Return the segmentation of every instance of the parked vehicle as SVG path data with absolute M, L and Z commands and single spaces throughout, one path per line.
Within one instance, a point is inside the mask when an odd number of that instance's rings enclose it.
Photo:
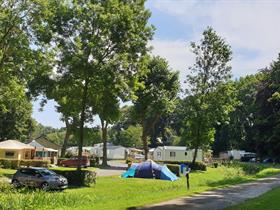
M 18 169 L 16 173 L 13 175 L 11 184 L 16 188 L 23 186 L 33 187 L 40 188 L 46 191 L 52 189 L 57 189 L 61 190 L 67 188 L 68 186 L 68 180 L 64 177 L 55 173 L 55 172 L 49 170 L 45 168 L 27 167 L 26 168 L 22 168 Z
M 79 160 L 77 156 L 71 158 L 70 159 L 64 160 L 61 161 L 60 164 L 65 167 L 77 167 L 79 163 Z M 81 163 L 81 167 L 85 167 L 85 168 L 90 166 L 90 160 L 88 156 L 82 156 Z
M 267 158 L 263 160 L 263 163 L 274 163 L 274 160 L 271 158 Z

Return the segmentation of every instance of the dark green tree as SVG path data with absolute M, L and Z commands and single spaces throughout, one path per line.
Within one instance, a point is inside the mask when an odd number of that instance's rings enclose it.
M 229 65 L 232 53 L 229 45 L 227 45 L 223 39 L 219 37 L 215 31 L 209 27 L 203 32 L 203 37 L 198 44 L 194 43 L 191 43 L 191 49 L 195 56 L 195 65 L 189 68 L 190 73 L 187 77 L 188 88 L 187 89 L 187 95 L 185 108 L 186 120 L 186 139 L 188 139 L 189 143 L 195 150 L 193 160 L 193 164 L 196 160 L 197 152 L 199 147 L 207 147 L 214 139 L 215 129 L 215 125 L 221 121 L 225 121 L 228 115 L 233 108 L 233 104 L 230 100 L 233 92 L 233 86 L 225 84 L 231 78 L 231 68 Z
M 64 84 L 69 86 L 71 97 L 66 96 L 80 102 L 71 111 L 75 113 L 79 110 L 79 130 L 80 138 L 78 143 L 79 149 L 79 158 L 81 158 L 84 141 L 84 124 L 93 120 L 93 115 L 97 113 L 99 107 L 94 107 L 93 105 L 99 106 L 99 100 L 103 92 L 98 90 L 105 85 L 104 81 L 108 74 L 113 78 L 114 84 L 119 91 L 112 95 L 120 97 L 119 93 L 129 95 L 137 81 L 135 76 L 140 69 L 138 66 L 139 62 L 145 54 L 147 50 L 147 42 L 151 39 L 153 28 L 148 25 L 148 19 L 151 13 L 145 9 L 144 5 L 145 1 L 122 1 L 118 0 L 98 1 L 84 1 L 57 1 L 51 2 L 48 9 L 46 18 L 43 18 L 40 27 L 36 27 L 36 33 L 39 41 L 46 51 L 51 51 L 55 54 L 54 61 L 56 68 L 52 75 L 47 77 L 54 82 Z
M 143 83 L 143 88 L 138 89 L 136 92 L 137 99 L 134 102 L 135 116 L 138 120 L 142 127 L 142 140 L 145 153 L 145 159 L 149 158 L 148 157 L 148 137 L 153 129 L 155 125 L 163 114 L 171 112 L 175 107 L 175 102 L 179 88 L 178 72 L 172 72 L 169 67 L 167 61 L 162 58 L 158 57 L 152 57 L 148 63 L 147 70 L 147 74 L 140 77 L 139 81 Z

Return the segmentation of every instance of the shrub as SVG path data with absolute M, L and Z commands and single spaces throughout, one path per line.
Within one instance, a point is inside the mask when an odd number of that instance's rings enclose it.
M 10 168 L 15 169 L 19 167 L 20 166 L 20 162 L 19 160 L 11 159 L 0 159 L 0 166 L 3 168 Z
M 99 164 L 99 158 L 97 157 L 91 157 L 90 160 L 90 166 L 93 167 L 100 165 Z
M 16 169 L 21 166 L 25 166 L 30 167 L 28 166 L 37 167 L 48 167 L 49 161 L 43 160 L 24 160 L 6 159 L 0 159 L 0 166 L 4 168 L 7 168 Z
M 45 160 L 20 160 L 20 166 L 35 167 L 49 167 L 47 166 L 51 163 L 49 161 Z
M 194 166 L 190 161 L 157 161 L 158 163 L 169 164 L 174 164 L 179 165 L 184 164 L 190 166 L 191 170 L 197 170 L 206 171 L 207 169 L 207 167 L 205 163 L 201 162 L 195 162 Z
M 180 166 L 176 164 L 167 164 L 167 166 L 166 164 L 167 168 L 177 176 L 179 177 L 180 175 Z
M 201 162 L 195 162 L 195 164 L 193 165 L 191 165 L 191 169 L 193 170 L 197 170 L 206 171 L 207 169 L 207 167 L 205 163 Z
M 218 162 L 214 162 L 213 164 L 214 168 L 217 168 L 218 166 Z
M 51 170 L 58 174 L 63 176 L 68 179 L 68 184 L 71 186 L 88 186 L 93 183 L 95 184 L 96 182 L 96 172 L 87 170 L 77 171 L 75 170 L 71 171 L 55 170 Z
M 252 175 L 252 174 L 256 174 L 262 170 L 263 169 L 265 168 L 260 165 L 255 164 L 251 163 L 236 163 L 235 165 L 239 166 L 240 167 L 241 167 L 245 174 Z

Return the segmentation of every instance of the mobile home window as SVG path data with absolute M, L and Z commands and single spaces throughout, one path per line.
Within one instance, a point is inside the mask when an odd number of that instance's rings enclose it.
M 176 153 L 174 152 L 170 152 L 170 157 L 176 157 Z
M 5 157 L 8 158 L 14 157 L 14 152 L 5 152 Z
M 161 156 L 161 152 L 157 152 L 157 157 L 160 158 Z

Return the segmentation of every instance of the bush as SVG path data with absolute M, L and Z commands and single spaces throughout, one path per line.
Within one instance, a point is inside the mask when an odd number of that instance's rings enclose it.
M 214 162 L 213 164 L 214 168 L 217 168 L 218 166 L 218 162 Z
M 90 167 L 94 167 L 99 165 L 99 157 L 91 157 L 90 160 Z
M 174 164 L 179 165 L 184 164 L 188 166 L 190 166 L 191 170 L 197 170 L 206 171 L 207 169 L 207 165 L 205 163 L 201 162 L 195 162 L 195 163 L 193 166 L 191 162 L 187 161 L 157 161 L 158 163 L 169 164 Z
M 19 167 L 20 166 L 20 162 L 19 160 L 9 159 L 0 159 L 0 166 L 3 168 L 8 168 L 15 169 Z
M 166 164 L 167 168 L 177 176 L 179 177 L 180 175 L 180 166 L 175 164 L 167 164 L 167 166 Z
M 6 159 L 0 159 L 0 166 L 4 168 L 7 168 L 16 169 L 21 166 L 25 166 L 30 167 L 28 166 L 37 167 L 48 167 L 49 161 L 43 160 L 24 160 Z
M 256 174 L 262 170 L 263 168 L 264 170 L 264 167 L 258 164 L 250 163 L 235 163 L 234 165 L 238 166 L 236 167 L 241 167 L 245 174 L 252 175 L 252 174 Z
M 87 170 L 77 171 L 75 170 L 71 171 L 55 170 L 51 170 L 58 174 L 63 176 L 68 179 L 68 184 L 71 186 L 90 186 L 90 184 L 94 183 L 95 185 L 96 181 L 96 172 Z
M 35 167 L 49 167 L 47 166 L 51 163 L 49 161 L 45 160 L 20 160 L 20 166 Z

